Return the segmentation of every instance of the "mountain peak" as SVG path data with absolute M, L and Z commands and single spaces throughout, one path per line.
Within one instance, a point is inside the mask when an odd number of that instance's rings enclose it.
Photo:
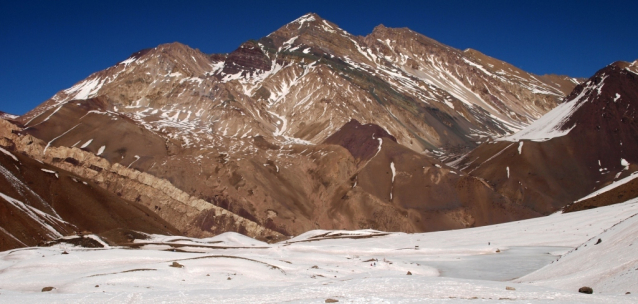
M 374 26 L 373 32 L 378 32 L 383 31 L 387 29 L 387 27 L 382 24 L 380 24 L 375 27 Z
M 298 24 L 300 29 L 304 27 L 304 25 L 309 26 L 310 24 L 320 22 L 325 20 L 315 13 L 311 12 L 303 15 L 300 17 L 287 24 L 287 26 L 295 24 Z
M 620 69 L 624 69 L 632 65 L 632 63 L 624 61 L 618 61 L 611 63 L 610 66 L 614 66 L 620 68 Z
M 12 119 L 16 119 L 18 116 L 14 115 L 1 111 L 0 112 L 0 118 L 3 119 L 8 120 Z
M 186 45 L 179 42 L 173 42 L 171 43 L 161 44 L 154 48 L 149 48 L 138 51 L 132 54 L 125 60 L 119 63 L 127 64 L 139 59 L 148 54 L 163 53 L 177 53 L 189 51 L 193 51 L 193 49 Z

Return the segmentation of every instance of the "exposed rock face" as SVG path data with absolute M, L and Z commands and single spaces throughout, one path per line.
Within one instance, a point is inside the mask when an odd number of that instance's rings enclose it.
M 396 142 L 395 138 L 382 128 L 376 125 L 371 124 L 361 125 L 357 120 L 351 120 L 336 133 L 327 138 L 324 143 L 339 145 L 347 149 L 354 158 L 359 161 L 366 161 L 370 159 L 379 152 L 380 142 L 383 138 Z
M 29 135 L 21 136 L 14 134 L 21 130 L 6 121 L 0 120 L 3 142 L 3 146 L 9 148 L 18 153 L 22 153 L 38 161 L 55 166 L 55 170 L 61 169 L 72 174 L 76 177 L 87 180 L 111 193 L 115 193 L 119 199 L 128 202 L 133 202 L 145 207 L 146 212 L 153 212 L 177 230 L 151 231 L 157 233 L 178 233 L 200 237 L 211 236 L 227 231 L 237 231 L 249 236 L 262 239 L 275 240 L 281 235 L 272 231 L 203 200 L 191 196 L 173 186 L 170 182 L 136 170 L 127 168 L 117 163 L 111 164 L 107 160 L 92 153 L 75 148 L 59 147 L 46 147 L 42 141 Z M 67 234 L 75 230 L 67 227 L 55 228 L 61 234 Z M 51 208 L 43 212 L 56 213 Z M 122 226 L 115 226 L 110 229 L 123 228 Z M 72 218 L 73 222 L 79 222 L 77 218 Z
M 83 231 L 90 231 L 100 233 L 115 229 L 133 229 L 148 233 L 175 234 L 180 233 L 168 223 L 143 206 L 133 201 L 126 201 L 116 194 L 98 187 L 94 182 L 53 166 L 32 159 L 22 151 L 15 150 L 19 146 L 37 144 L 38 140 L 30 136 L 13 141 L 1 135 L 0 145 L 2 149 L 0 155 L 0 244 L 0 250 L 26 246 L 35 246 L 59 237 Z M 1 121 L 0 133 L 11 132 L 11 124 Z
M 243 44 L 236 50 L 229 54 L 224 63 L 224 67 L 221 73 L 228 74 L 240 74 L 241 77 L 249 78 L 253 76 L 271 70 L 271 63 L 269 59 L 260 48 L 256 42 L 250 41 Z
M 551 213 L 613 182 L 629 176 L 638 169 L 638 121 L 635 116 L 638 106 L 638 75 L 635 70 L 638 65 L 620 62 L 612 64 L 600 70 L 587 81 L 580 85 L 566 98 L 566 102 L 537 123 L 514 135 L 503 140 L 482 145 L 457 162 L 457 166 L 472 175 L 483 178 L 500 193 L 543 214 Z M 574 211 L 625 201 L 636 196 L 634 181 L 592 199 L 570 205 L 566 210 Z
M 334 199 L 330 211 L 333 217 L 339 217 L 341 222 L 347 222 L 352 219 L 361 228 L 407 231 L 411 232 L 470 227 L 508 221 L 518 218 L 527 218 L 539 215 L 516 204 L 511 204 L 508 199 L 497 194 L 486 184 L 479 179 L 466 175 L 451 168 L 430 157 L 419 154 L 393 141 L 391 137 L 380 137 L 375 140 L 377 146 L 368 148 L 364 151 L 375 151 L 372 156 L 358 163 L 358 169 L 347 184 L 341 186 Z M 356 122 L 352 122 L 348 128 L 344 127 L 330 138 L 351 138 L 348 133 L 356 134 L 365 138 L 373 137 L 358 129 L 375 130 L 375 126 L 364 126 L 356 127 Z M 342 141 L 343 144 L 349 145 L 350 141 Z M 355 153 L 361 150 L 354 149 Z
M 95 73 L 16 120 L 20 127 L 5 135 L 4 146 L 88 180 L 125 201 L 137 202 L 182 233 L 192 236 L 207 236 L 223 231 L 238 231 L 253 237 L 272 240 L 318 228 L 333 229 L 369 228 L 413 232 L 469 227 L 535 216 L 540 213 L 525 208 L 517 197 L 514 204 L 506 192 L 497 193 L 491 184 L 448 167 L 438 161 L 455 157 L 494 137 L 517 131 L 558 104 L 561 99 L 579 80 L 567 77 L 533 75 L 473 50 L 456 50 L 408 29 L 393 29 L 379 26 L 367 37 L 356 37 L 314 14 L 307 14 L 258 40 L 246 42 L 229 54 L 208 55 L 177 42 L 140 51 L 114 66 Z

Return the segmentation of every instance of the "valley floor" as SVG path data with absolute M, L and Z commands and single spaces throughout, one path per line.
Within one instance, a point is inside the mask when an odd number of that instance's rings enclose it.
M 268 244 L 234 233 L 226 233 L 212 238 L 202 239 L 155 235 L 146 240 L 136 240 L 135 249 L 110 247 L 92 249 L 60 244 L 50 247 L 35 247 L 12 250 L 0 253 L 0 303 L 155 303 L 159 302 L 176 303 L 325 303 L 329 298 L 344 303 L 452 303 L 469 301 L 483 303 L 510 301 L 520 303 L 638 303 L 638 260 L 633 245 L 638 227 L 638 198 L 625 203 L 567 214 L 559 213 L 543 218 L 469 229 L 419 234 L 389 233 L 371 230 L 349 231 L 310 231 L 284 242 Z M 577 293 L 581 286 L 591 286 L 595 290 L 593 295 Z M 54 287 L 50 292 L 42 292 L 43 287 Z M 603 242 L 591 243 L 601 237 Z M 593 261 L 596 265 L 586 266 Z

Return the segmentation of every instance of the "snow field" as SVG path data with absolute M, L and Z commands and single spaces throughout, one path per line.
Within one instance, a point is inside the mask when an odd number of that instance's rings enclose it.
M 139 303 L 162 302 L 197 303 L 201 302 L 254 303 L 290 302 L 295 303 L 322 303 L 330 297 L 341 302 L 458 303 L 476 299 L 486 303 L 508 300 L 523 303 L 635 303 L 636 296 L 623 294 L 636 281 L 622 281 L 627 271 L 616 274 L 618 266 L 637 261 L 634 253 L 628 252 L 638 230 L 638 203 L 638 198 L 621 204 L 566 214 L 558 213 L 541 218 L 476 228 L 420 234 L 390 233 L 372 230 L 346 231 L 315 230 L 276 244 L 267 244 L 236 233 L 226 233 L 210 238 L 200 239 L 177 236 L 152 235 L 146 240 L 135 240 L 142 249 L 119 248 L 89 249 L 60 244 L 52 247 L 23 248 L 0 253 L 0 302 L 65 302 L 124 302 Z M 577 293 L 578 286 L 593 285 L 595 295 L 586 295 Z M 569 251 L 563 258 L 533 273 L 537 269 Z M 582 267 L 584 260 L 589 260 L 593 268 Z M 48 286 L 56 288 L 44 294 L 41 289 Z M 600 282 L 589 279 L 597 277 L 609 278 Z M 527 274 L 522 280 L 506 281 Z M 592 245 L 599 238 L 604 239 L 602 244 Z M 169 267 L 175 261 L 184 267 Z M 585 241 L 587 245 L 571 252 Z M 598 259 L 600 255 L 613 258 Z

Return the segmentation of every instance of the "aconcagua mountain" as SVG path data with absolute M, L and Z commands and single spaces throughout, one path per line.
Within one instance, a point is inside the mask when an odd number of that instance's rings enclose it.
M 562 99 L 582 80 L 564 76 L 531 74 L 471 49 L 463 51 L 445 45 L 410 30 L 377 26 L 369 36 L 354 36 L 314 14 L 307 14 L 258 40 L 248 40 L 231 53 L 209 55 L 176 42 L 140 51 L 114 66 L 95 73 L 19 118 L 4 134 L 2 145 L 8 153 L 19 153 L 66 172 L 58 177 L 87 181 L 100 188 L 99 196 L 115 195 L 122 204 L 132 203 L 153 216 L 153 222 L 167 222 L 166 230 L 200 238 L 226 231 L 237 231 L 253 237 L 274 241 L 313 229 L 352 229 L 367 228 L 412 232 L 469 227 L 538 216 L 547 211 L 521 204 L 483 179 L 443 164 L 491 139 L 518 132 L 561 103 Z M 111 226 L 84 228 L 74 222 L 76 228 L 108 231 Z M 127 229 L 144 229 L 124 224 Z

